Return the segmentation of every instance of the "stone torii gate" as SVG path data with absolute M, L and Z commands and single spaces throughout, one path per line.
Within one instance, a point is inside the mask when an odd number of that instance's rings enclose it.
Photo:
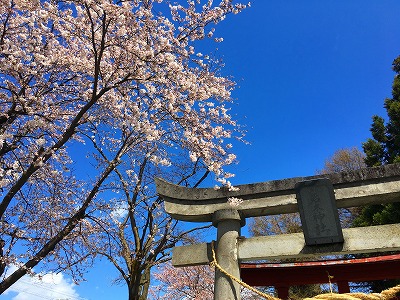
M 308 198 L 299 191 L 299 186 L 305 182 L 307 186 L 322 177 L 328 179 L 330 183 L 319 188 L 319 193 L 332 199 L 333 210 L 328 202 L 320 204 L 325 210 L 316 218 L 325 225 L 333 222 L 326 216 L 332 209 L 334 217 L 337 213 L 335 205 L 339 208 L 355 207 L 364 205 L 396 202 L 400 201 L 400 163 L 378 167 L 362 169 L 357 171 L 329 174 L 319 176 L 301 177 L 238 186 L 238 191 L 229 191 L 223 188 L 218 190 L 211 188 L 188 188 L 172 184 L 156 178 L 157 193 L 164 199 L 166 212 L 178 220 L 194 222 L 211 222 L 217 229 L 216 257 L 219 264 L 223 269 L 236 278 L 240 278 L 240 262 L 264 259 L 278 259 L 297 258 L 336 254 L 400 251 L 400 224 L 374 226 L 359 228 L 338 229 L 331 241 L 327 241 L 326 233 L 314 233 L 314 240 L 308 233 L 289 234 L 248 238 L 241 237 L 240 230 L 245 224 L 245 219 L 251 217 L 290 213 L 300 211 L 304 222 L 303 214 L 310 202 L 298 203 L 299 198 Z M 208 264 L 212 259 L 210 242 L 194 245 L 174 247 L 172 261 L 174 266 L 178 267 Z M 240 285 L 216 269 L 214 300 L 240 299 Z M 231 206 L 227 201 L 231 196 L 243 199 L 242 203 L 236 207 Z M 312 195 L 312 201 L 319 199 L 319 195 Z M 312 186 L 311 193 L 315 192 Z M 311 214 L 316 212 L 311 209 Z

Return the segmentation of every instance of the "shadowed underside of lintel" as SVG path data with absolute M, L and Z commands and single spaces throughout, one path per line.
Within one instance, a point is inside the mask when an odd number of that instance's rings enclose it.
M 236 209 L 245 217 L 250 217 L 298 212 L 295 188 L 296 183 L 319 178 L 328 178 L 333 185 L 338 208 L 359 206 L 367 204 L 396 202 L 400 201 L 400 163 L 382 166 L 362 169 L 355 171 L 285 179 L 237 186 L 238 191 L 230 191 L 224 188 L 219 189 L 209 188 L 189 188 L 176 185 L 157 178 L 156 183 L 157 193 L 164 199 L 166 211 L 174 218 L 180 220 L 198 222 L 211 222 L 213 212 L 224 209 Z M 227 202 L 229 197 L 236 197 L 244 200 L 239 206 L 233 207 Z

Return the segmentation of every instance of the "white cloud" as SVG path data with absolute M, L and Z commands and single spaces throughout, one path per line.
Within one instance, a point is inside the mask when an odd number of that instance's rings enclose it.
M 126 216 L 128 212 L 128 204 L 125 202 L 124 202 L 116 205 L 115 205 L 113 210 L 110 214 L 114 222 L 118 223 L 118 221 Z
M 70 280 L 66 279 L 62 273 L 49 273 L 45 274 L 42 274 L 31 277 L 26 275 L 19 280 L 6 291 L 5 295 L 13 292 L 18 294 L 11 299 L 13 300 L 44 300 L 48 299 L 55 300 L 78 300 L 82 299 L 76 291 L 75 289 L 76 285 L 71 282 Z M 16 266 L 11 266 L 7 271 L 6 275 L 11 273 L 16 270 Z

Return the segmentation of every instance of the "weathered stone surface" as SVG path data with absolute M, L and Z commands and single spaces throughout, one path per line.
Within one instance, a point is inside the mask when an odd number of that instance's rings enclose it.
M 278 259 L 299 258 L 319 256 L 329 253 L 329 255 L 336 254 L 347 254 L 380 252 L 393 251 L 400 251 L 400 224 L 386 225 L 356 228 L 343 229 L 344 243 L 322 246 L 306 246 L 303 233 L 288 234 L 238 239 L 238 253 L 239 261 L 242 262 L 263 259 Z M 208 264 L 212 258 L 210 254 L 210 244 L 203 243 L 196 245 L 175 247 L 173 257 L 173 265 L 177 267 L 192 265 Z
M 160 179 L 156 179 L 157 191 L 164 200 L 166 211 L 173 217 L 180 220 L 199 222 L 211 222 L 214 211 L 232 208 L 226 200 L 230 197 L 237 197 L 243 199 L 243 203 L 238 207 L 234 207 L 245 217 L 249 217 L 287 213 L 298 211 L 294 187 L 299 182 L 319 178 L 327 178 L 333 183 L 338 208 L 358 206 L 375 203 L 386 203 L 400 201 L 400 164 L 393 164 L 379 167 L 363 169 L 356 171 L 330 174 L 319 176 L 300 177 L 238 186 L 239 191 L 229 191 L 225 189 L 216 190 L 212 188 L 198 188 L 192 189 L 171 184 Z
M 320 256 L 325 253 L 331 254 L 349 254 L 378 252 L 395 251 L 400 251 L 400 224 L 386 225 L 343 229 L 344 243 L 322 246 L 305 246 L 304 237 L 302 233 L 257 237 L 240 240 L 238 244 L 239 250 L 239 260 L 246 261 L 261 259 L 281 259 L 307 257 Z
M 326 244 L 338 243 L 343 242 L 343 238 L 342 231 L 335 199 L 333 185 L 328 179 L 317 179 L 298 183 L 295 187 L 302 227 L 305 239 L 307 245 Z
M 240 278 L 240 271 L 237 246 L 238 239 L 242 225 L 243 225 L 242 220 L 239 214 L 236 210 L 231 209 L 229 210 L 217 211 L 214 215 L 213 225 L 217 227 L 217 234 L 216 257 L 218 262 L 222 269 L 229 273 L 232 276 L 236 278 Z M 240 285 L 229 276 L 226 275 L 217 268 L 215 270 L 214 295 L 214 300 L 240 299 Z
M 245 224 L 245 218 L 242 218 L 240 214 L 237 210 L 233 209 L 226 209 L 222 210 L 219 210 L 214 213 L 212 218 L 212 222 L 215 227 L 217 227 L 220 222 L 230 220 L 234 220 L 239 221 L 239 223 L 241 226 L 242 228 Z
M 172 263 L 175 266 L 183 267 L 190 266 L 202 265 L 207 264 L 212 261 L 211 243 L 202 243 L 200 244 L 191 245 L 183 246 L 177 246 L 173 248 Z
M 237 186 L 240 190 L 236 191 L 229 191 L 223 188 L 219 189 L 209 188 L 189 188 L 172 184 L 156 177 L 157 192 L 162 196 L 165 196 L 173 199 L 188 200 L 197 200 L 224 199 L 228 197 L 244 197 L 252 195 L 275 192 L 285 192 L 288 190 L 293 190 L 298 182 L 320 178 L 327 178 L 331 181 L 335 188 L 341 186 L 357 186 L 361 184 L 367 184 L 371 182 L 381 182 L 385 179 L 390 180 L 397 177 L 400 180 L 400 163 L 398 164 L 393 164 L 376 167 L 361 169 L 356 171 L 319 175 L 303 177 L 297 177 L 286 179 L 269 181 L 265 182 L 241 185 Z

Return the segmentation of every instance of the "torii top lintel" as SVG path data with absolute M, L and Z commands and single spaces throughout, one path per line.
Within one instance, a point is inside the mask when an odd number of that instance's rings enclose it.
M 211 222 L 214 212 L 223 209 L 236 209 L 245 217 L 251 217 L 295 212 L 298 211 L 295 190 L 295 186 L 298 182 L 321 178 L 327 178 L 333 183 L 338 208 L 357 206 L 376 203 L 387 203 L 400 201 L 400 163 L 382 166 L 362 169 L 355 171 L 285 179 L 237 186 L 238 191 L 230 191 L 225 188 L 218 189 L 210 188 L 188 188 L 172 184 L 156 177 L 156 186 L 158 194 L 164 199 L 166 212 L 176 219 L 180 220 L 198 222 Z M 238 207 L 232 207 L 227 200 L 230 196 L 240 198 L 244 201 Z

